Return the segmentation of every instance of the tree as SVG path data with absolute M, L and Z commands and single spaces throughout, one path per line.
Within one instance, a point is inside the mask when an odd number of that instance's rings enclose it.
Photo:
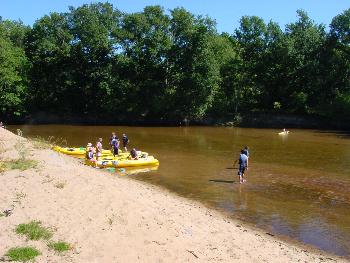
M 172 18 L 170 28 L 174 45 L 169 53 L 169 61 L 171 65 L 170 73 L 171 77 L 169 83 L 172 88 L 171 96 L 173 103 L 170 103 L 172 110 L 167 111 L 177 118 L 201 119 L 206 113 L 213 103 L 215 95 L 218 91 L 220 80 L 220 66 L 218 62 L 220 58 L 215 57 L 215 51 L 214 44 L 217 34 L 214 21 L 206 17 L 195 17 L 183 8 L 177 8 L 171 11 Z
M 287 25 L 286 30 L 286 38 L 288 50 L 288 55 L 287 59 L 288 65 L 286 65 L 288 85 L 286 87 L 286 93 L 290 96 L 286 96 L 282 104 L 286 106 L 290 112 L 307 113 L 313 112 L 312 108 L 318 104 L 317 98 L 322 86 L 322 77 L 319 70 L 320 68 L 320 61 L 321 51 L 326 39 L 325 29 L 323 25 L 316 25 L 308 16 L 306 12 L 302 10 L 298 10 L 297 12 L 299 19 L 294 23 Z
M 256 16 L 243 16 L 240 21 L 240 25 L 239 29 L 236 29 L 233 37 L 235 38 L 242 49 L 242 59 L 245 61 L 242 65 L 242 75 L 241 88 L 243 93 L 245 94 L 243 100 L 245 103 L 245 109 L 253 109 L 259 107 L 259 98 L 263 91 L 262 81 L 264 74 L 265 66 L 263 63 L 263 57 L 267 47 L 266 34 L 266 26 L 263 20 Z
M 73 87 L 71 72 L 71 42 L 74 38 L 70 32 L 67 14 L 52 13 L 36 21 L 26 41 L 26 52 L 32 64 L 32 68 L 30 72 L 30 108 L 31 112 L 46 111 L 54 113 L 60 112 L 62 115 L 66 112 L 71 112 L 71 90 Z
M 77 103 L 76 111 L 80 114 L 85 114 L 95 118 L 101 115 L 112 112 L 112 109 L 106 107 L 105 101 L 110 99 L 111 95 L 116 93 L 114 89 L 118 88 L 112 85 L 115 81 L 112 75 L 112 66 L 114 57 L 118 51 L 118 27 L 121 13 L 117 10 L 114 10 L 112 5 L 108 3 L 97 3 L 86 5 L 76 8 L 70 7 L 69 22 L 73 38 L 71 45 L 71 55 L 73 63 L 73 68 L 72 73 L 76 91 L 73 95 L 74 102 Z
M 164 111 L 168 81 L 167 71 L 169 66 L 167 55 L 172 44 L 169 33 L 169 29 L 170 19 L 168 15 L 164 14 L 164 10 L 159 6 L 149 6 L 144 8 L 143 12 L 130 14 L 124 16 L 122 24 L 122 33 L 121 44 L 124 56 L 124 61 L 128 63 L 128 70 L 125 75 L 132 87 L 125 92 L 127 99 L 126 105 L 135 115 L 147 118 L 155 118 L 163 115 Z M 147 100 L 140 100 L 140 98 L 147 98 Z
M 27 71 L 29 67 L 29 63 L 23 49 L 21 48 L 23 36 L 26 29 L 21 23 L 6 20 L 0 22 L 0 99 L 1 103 L 0 110 L 0 117 L 9 119 L 17 116 L 17 117 L 24 113 L 25 109 L 25 104 L 27 84 Z M 18 32 L 23 32 L 23 35 L 17 35 Z

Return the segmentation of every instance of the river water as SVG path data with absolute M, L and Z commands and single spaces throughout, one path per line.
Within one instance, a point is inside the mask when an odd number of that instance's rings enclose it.
M 160 167 L 155 171 L 130 175 L 135 179 L 149 182 L 166 188 L 182 196 L 196 200 L 236 218 L 240 219 L 272 233 L 288 237 L 339 255 L 350 256 L 350 135 L 345 133 L 330 132 L 311 130 L 292 130 L 288 136 L 278 136 L 278 130 L 267 129 L 199 127 L 128 127 L 94 126 L 42 125 L 34 126 L 9 126 L 10 130 L 21 129 L 25 137 L 32 136 L 64 138 L 69 146 L 81 146 L 90 142 L 94 143 L 98 137 L 102 137 L 106 146 L 111 132 L 115 131 L 120 138 L 122 133 L 126 133 L 130 140 L 130 146 L 148 152 L 160 161 Z M 238 184 L 237 169 L 232 167 L 232 163 L 238 156 L 240 149 L 247 144 L 250 148 L 250 164 L 246 183 L 242 185 Z

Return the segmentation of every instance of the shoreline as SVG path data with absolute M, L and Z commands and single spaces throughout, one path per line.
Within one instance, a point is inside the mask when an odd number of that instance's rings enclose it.
M 350 125 L 342 120 L 337 120 L 317 115 L 305 115 L 287 113 L 267 112 L 251 112 L 243 114 L 239 113 L 235 116 L 208 116 L 198 120 L 180 119 L 167 120 L 154 118 L 153 119 L 135 118 L 131 119 L 127 118 L 116 119 L 109 116 L 94 116 L 96 117 L 77 115 L 59 115 L 39 112 L 32 115 L 26 116 L 18 119 L 7 125 L 48 125 L 52 124 L 59 125 L 78 125 L 87 126 L 91 125 L 98 126 L 133 126 L 156 127 L 200 126 L 211 126 L 215 127 L 219 126 L 228 127 L 255 128 L 272 128 L 281 129 L 286 127 L 291 128 L 306 129 L 337 130 L 346 132 L 350 131 Z
M 4 190 L 0 192 L 0 212 L 13 206 L 12 214 L 7 217 L 0 217 L 0 259 L 10 247 L 28 244 L 35 246 L 43 253 L 35 262 L 183 262 L 189 261 L 211 262 L 252 262 L 296 262 L 300 260 L 308 262 L 349 262 L 346 258 L 339 257 L 293 240 L 286 240 L 281 236 L 270 236 L 263 230 L 252 225 L 226 215 L 222 212 L 208 207 L 198 201 L 187 199 L 162 187 L 130 178 L 111 174 L 106 171 L 101 171 L 83 165 L 77 160 L 44 148 L 38 149 L 33 143 L 6 130 L 0 129 L 0 142 L 3 148 L 0 160 L 19 159 L 16 143 L 19 141 L 28 148 L 28 158 L 38 161 L 38 167 L 22 171 L 16 170 L 8 170 L 0 174 L 0 182 Z M 16 235 L 13 230 L 17 224 L 26 223 L 32 220 L 40 220 L 42 224 L 53 228 L 55 239 L 67 240 L 74 247 L 64 255 L 58 255 L 47 248 L 43 242 L 29 241 Z M 57 187 L 59 183 L 63 184 L 63 188 Z

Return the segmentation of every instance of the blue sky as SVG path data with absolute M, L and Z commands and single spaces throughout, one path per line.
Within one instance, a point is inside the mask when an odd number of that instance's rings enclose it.
M 288 23 L 294 22 L 297 19 L 296 14 L 296 9 L 304 9 L 316 23 L 322 23 L 328 26 L 334 16 L 338 15 L 350 7 L 350 1 L 348 0 L 250 0 L 237 1 L 233 0 L 170 0 L 123 0 L 125 1 L 110 0 L 109 2 L 122 11 L 129 12 L 136 12 L 141 11 L 147 5 L 162 5 L 166 10 L 181 6 L 184 7 L 192 13 L 200 15 L 206 15 L 216 20 L 218 31 L 232 33 L 239 25 L 239 19 L 244 15 L 255 15 L 261 17 L 267 22 L 271 20 L 279 23 L 282 28 Z M 51 12 L 64 12 L 68 10 L 68 6 L 72 6 L 77 7 L 83 4 L 94 2 L 95 1 L 72 0 L 0 0 L 0 15 L 5 19 L 17 20 L 20 19 L 27 25 L 31 25 L 42 16 Z

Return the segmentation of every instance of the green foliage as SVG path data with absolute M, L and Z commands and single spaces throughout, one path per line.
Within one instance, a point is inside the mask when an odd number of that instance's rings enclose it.
M 71 249 L 71 245 L 68 243 L 63 241 L 60 241 L 56 242 L 52 242 L 48 244 L 48 247 L 59 253 L 62 253 Z
M 273 107 L 275 110 L 280 110 L 282 105 L 281 104 L 280 102 L 274 102 Z
M 6 256 L 11 260 L 9 261 L 17 261 L 26 262 L 33 259 L 41 254 L 40 251 L 33 247 L 17 247 L 9 249 L 5 255 Z
M 127 121 L 161 121 L 204 120 L 209 117 L 231 118 L 247 112 L 264 111 L 277 111 L 281 113 L 318 114 L 332 118 L 331 114 L 347 109 L 346 97 L 350 90 L 350 9 L 334 17 L 328 33 L 323 25 L 316 24 L 304 10 L 297 10 L 297 20 L 286 25 L 284 29 L 272 21 L 265 23 L 262 18 L 255 16 L 243 16 L 238 27 L 231 36 L 227 33 L 218 34 L 215 22 L 208 17 L 195 15 L 182 8 L 165 11 L 161 6 L 147 6 L 139 13 L 122 13 L 111 4 L 98 2 L 70 8 L 67 13 L 51 13 L 38 19 L 31 29 L 20 22 L 0 21 L 0 117 L 10 119 L 20 115 L 42 113 L 73 119 L 78 116 L 88 122 L 101 121 L 108 122 Z
M 31 221 L 30 223 L 26 224 L 21 224 L 16 227 L 16 233 L 18 234 L 27 236 L 28 239 L 31 240 L 48 239 L 52 237 L 52 232 L 50 231 L 46 228 L 41 226 L 41 222 L 37 221 Z
M 25 29 L 21 28 L 21 24 L 8 21 L 1 21 L 0 24 L 0 99 L 1 103 L 0 108 L 0 116 L 8 116 L 10 117 L 19 116 L 25 111 L 24 105 L 27 86 L 27 72 L 29 65 L 28 60 L 22 47 L 23 37 Z

